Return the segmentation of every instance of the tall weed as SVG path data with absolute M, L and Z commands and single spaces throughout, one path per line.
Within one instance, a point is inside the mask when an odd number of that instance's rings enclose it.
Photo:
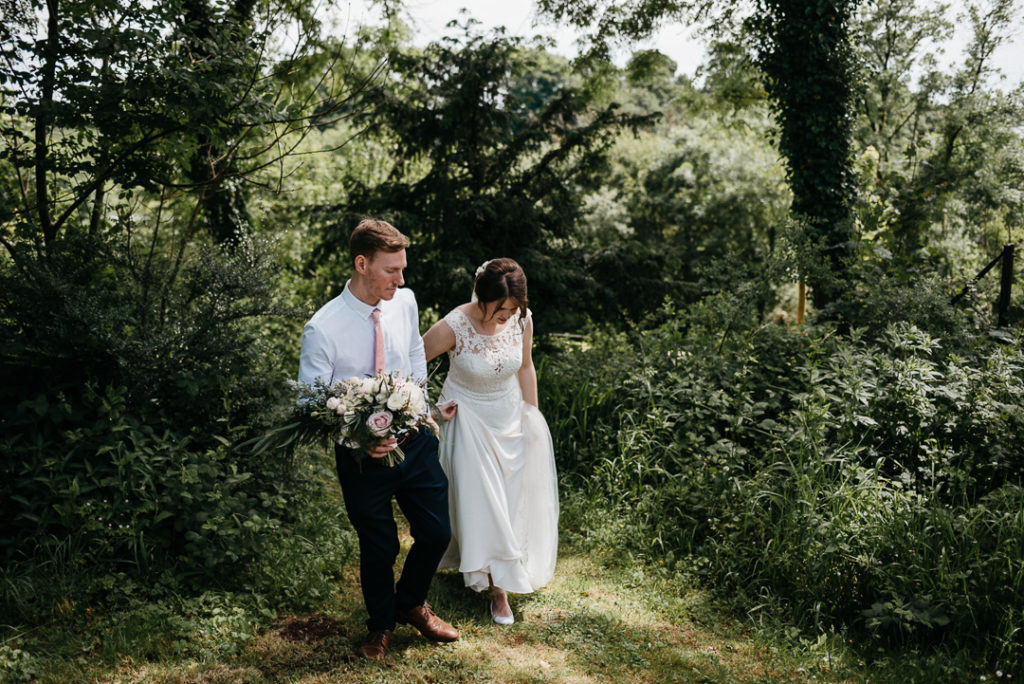
M 999 663 L 1024 663 L 1019 623 L 1023 602 L 1024 504 L 1020 479 L 1024 467 L 1024 357 L 1018 345 L 999 346 L 981 339 L 945 341 L 907 322 L 842 334 L 829 327 L 762 325 L 733 298 L 710 298 L 685 313 L 665 307 L 656 326 L 626 334 L 599 332 L 544 358 L 540 373 L 542 401 L 550 418 L 564 480 L 580 487 L 565 516 L 583 537 L 612 538 L 630 553 L 652 556 L 675 571 L 713 583 L 746 607 L 773 606 L 808 631 L 848 630 L 880 642 L 969 649 Z

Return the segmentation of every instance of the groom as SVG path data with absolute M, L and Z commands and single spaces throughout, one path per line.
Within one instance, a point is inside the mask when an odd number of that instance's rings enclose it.
M 396 621 L 413 625 L 429 640 L 445 642 L 458 640 L 458 631 L 435 615 L 425 601 L 429 585 L 449 542 L 448 483 L 437 458 L 438 441 L 430 431 L 422 428 L 401 443 L 405 461 L 388 468 L 381 459 L 398 444 L 393 438 L 371 450 L 361 469 L 351 449 L 336 444 L 336 465 L 348 516 L 359 538 L 361 587 L 367 612 L 369 634 L 358 650 L 361 655 L 374 661 L 385 656 Z M 326 382 L 395 371 L 424 381 L 427 376 L 423 342 L 420 336 L 417 303 L 411 290 L 402 288 L 408 238 L 387 222 L 366 218 L 352 231 L 349 246 L 354 272 L 341 294 L 320 308 L 304 327 L 298 380 L 311 385 L 317 377 Z M 406 517 L 414 540 L 398 582 L 394 583 L 393 567 L 400 548 L 392 507 L 393 497 Z

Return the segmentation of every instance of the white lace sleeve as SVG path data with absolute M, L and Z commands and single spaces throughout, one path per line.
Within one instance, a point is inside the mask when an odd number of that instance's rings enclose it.
M 454 356 L 462 353 L 469 339 L 473 332 L 468 319 L 460 310 L 453 309 L 443 319 L 453 331 L 456 340 L 455 345 L 450 353 Z

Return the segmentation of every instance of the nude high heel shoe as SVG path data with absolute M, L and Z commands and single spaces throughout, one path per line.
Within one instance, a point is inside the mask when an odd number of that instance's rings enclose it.
M 515 620 L 514 615 L 504 616 L 499 616 L 495 614 L 494 609 L 494 603 L 493 598 L 490 605 L 490 610 L 492 617 L 493 621 L 497 624 L 502 625 L 513 625 Z

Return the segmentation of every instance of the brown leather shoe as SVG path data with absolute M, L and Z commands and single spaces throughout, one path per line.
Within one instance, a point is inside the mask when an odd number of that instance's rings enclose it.
M 459 637 L 459 631 L 434 614 L 429 605 L 425 603 L 407 610 L 396 610 L 396 622 L 408 624 L 414 627 L 424 636 L 432 641 L 443 642 L 449 642 L 456 641 Z
M 365 658 L 376 661 L 384 657 L 390 642 L 392 631 L 388 629 L 383 630 L 371 630 L 357 652 Z

